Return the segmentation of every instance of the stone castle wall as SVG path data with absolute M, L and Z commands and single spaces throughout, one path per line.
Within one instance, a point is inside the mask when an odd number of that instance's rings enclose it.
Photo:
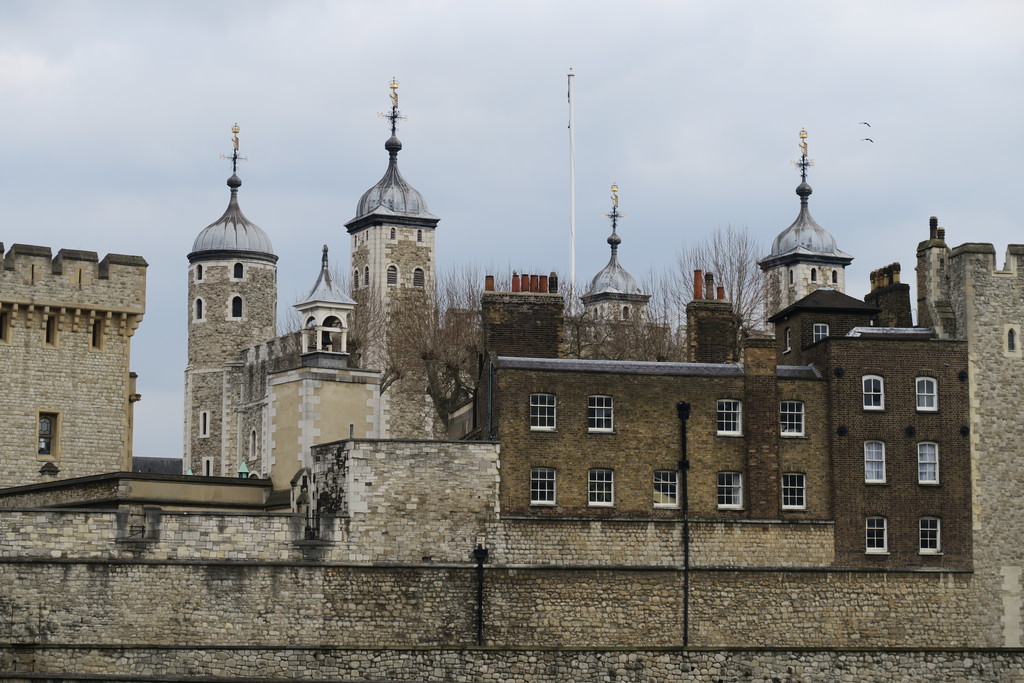
M 136 398 L 130 372 L 130 339 L 144 315 L 146 263 L 141 257 L 110 254 L 100 262 L 94 252 L 62 250 L 52 259 L 49 247 L 12 245 L 5 255 L 0 273 L 0 375 L 5 379 L 0 398 L 0 412 L 4 417 L 5 440 L 0 455 L 0 486 L 13 486 L 131 468 L 131 404 Z M 51 452 L 39 453 L 39 416 L 44 413 L 54 415 Z M 54 474 L 41 474 L 40 468 L 50 462 L 58 468 Z
M 576 648 L 495 649 L 491 648 L 345 648 L 328 646 L 257 648 L 243 647 L 170 649 L 114 646 L 53 647 L 27 645 L 0 650 L 0 669 L 12 672 L 33 672 L 32 680 L 79 681 L 74 675 L 38 673 L 79 671 L 90 675 L 149 676 L 159 670 L 163 680 L 173 681 L 220 676 L 238 680 L 285 679 L 299 676 L 304 680 L 346 680 L 356 675 L 368 680 L 412 680 L 442 683 L 467 680 L 500 683 L 527 681 L 535 683 L 634 681 L 647 683 L 684 680 L 699 683 L 746 680 L 763 681 L 817 681 L 840 680 L 848 683 L 902 681 L 951 681 L 1004 682 L 1024 679 L 1024 657 L 1020 651 L 956 649 L 939 651 L 923 650 L 831 649 L 710 649 L 654 648 L 607 650 Z
M 1024 606 L 1021 599 L 1024 551 L 1019 541 L 1024 532 L 1019 503 L 1020 490 L 1024 490 L 1024 470 L 1021 466 L 1020 432 L 1021 418 L 1024 413 L 1024 398 L 1019 390 L 1024 384 L 1024 358 L 1020 352 L 1024 322 L 1024 245 L 1009 245 L 1004 269 L 997 269 L 995 249 L 991 244 L 967 244 L 946 251 L 945 293 L 957 325 L 968 341 L 968 377 L 971 405 L 970 435 L 972 459 L 975 587 L 979 609 L 989 610 L 1000 618 L 985 635 L 987 645 L 1014 647 L 1024 646 Z M 1016 330 L 1015 349 L 1008 348 L 1008 330 Z

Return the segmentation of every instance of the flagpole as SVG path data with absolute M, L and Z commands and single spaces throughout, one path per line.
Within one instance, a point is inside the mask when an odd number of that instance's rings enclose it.
M 569 236 L 570 258 L 569 289 L 569 310 L 575 310 L 575 219 L 575 170 L 574 147 L 574 118 L 572 93 L 574 76 L 571 66 L 567 77 L 568 85 L 568 98 L 569 120 L 568 126 L 569 134 Z

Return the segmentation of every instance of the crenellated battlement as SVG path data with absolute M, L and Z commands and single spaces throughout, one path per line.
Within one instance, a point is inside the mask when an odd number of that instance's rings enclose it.
M 140 256 L 109 254 L 100 260 L 96 252 L 68 249 L 60 249 L 54 257 L 49 247 L 13 243 L 7 251 L 0 242 L 0 253 L 3 257 L 3 267 L 0 271 L 0 301 L 6 310 L 28 312 L 30 317 L 36 311 L 68 313 L 77 320 L 84 314 L 91 316 L 117 314 L 136 317 L 135 326 L 145 310 L 145 290 L 147 262 Z

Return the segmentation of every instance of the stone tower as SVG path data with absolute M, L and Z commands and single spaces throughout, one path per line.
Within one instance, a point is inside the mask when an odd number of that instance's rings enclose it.
M 391 80 L 391 110 L 386 116 L 391 126 L 391 135 L 384 145 L 389 155 L 388 167 L 382 178 L 361 196 L 357 206 L 356 217 L 344 225 L 351 237 L 351 272 L 353 297 L 360 303 L 360 314 L 373 321 L 373 325 L 364 325 L 364 329 L 374 328 L 361 341 L 359 364 L 361 368 L 387 370 L 388 358 L 394 355 L 388 345 L 394 342 L 392 324 L 411 311 L 432 311 L 435 304 L 435 229 L 440 219 L 429 212 L 423 196 L 404 179 L 398 169 L 397 156 L 403 145 L 396 136 L 397 122 L 402 116 L 398 108 L 397 81 Z M 434 431 L 433 409 L 424 393 L 426 382 L 408 377 L 396 384 L 383 396 L 386 434 L 392 438 L 420 438 Z
M 130 341 L 145 312 L 146 262 L 141 257 L 110 254 L 99 261 L 96 252 L 62 249 L 53 258 L 49 247 L 15 244 L 6 251 L 0 242 L 0 377 L 4 377 L 0 403 L 4 424 L 0 445 L 0 487 L 10 487 L 131 469 L 133 404 L 140 399 L 130 367 Z
M 584 305 L 584 310 L 594 318 L 609 321 L 646 320 L 647 304 L 651 295 L 643 292 L 632 275 L 619 264 L 617 253 L 621 240 L 617 233 L 618 220 L 623 217 L 618 210 L 618 187 L 614 183 L 611 188 L 613 205 L 612 210 L 608 217 L 612 224 L 612 232 L 607 241 L 610 246 L 611 252 L 608 264 L 594 276 L 585 294 L 581 297 Z
M 185 466 L 197 475 L 234 476 L 239 465 L 240 429 L 235 422 L 236 411 L 230 407 L 239 397 L 238 376 L 246 348 L 276 337 L 276 257 L 267 234 L 243 215 L 237 197 L 241 181 L 235 172 L 226 182 L 230 189 L 229 205 L 222 216 L 199 233 L 188 256 L 188 362 L 185 373 Z M 238 125 L 233 128 L 234 138 L 233 172 L 238 166 Z
M 845 268 L 854 258 L 838 248 L 835 238 L 815 222 L 809 211 L 808 200 L 813 188 L 806 182 L 808 167 L 812 164 L 807 155 L 806 131 L 801 129 L 801 159 L 796 163 L 801 173 L 801 182 L 795 190 L 800 199 L 800 208 L 798 216 L 792 224 L 775 238 L 770 254 L 758 263 L 765 274 L 765 293 L 766 317 L 771 317 L 820 287 L 828 287 L 845 293 Z

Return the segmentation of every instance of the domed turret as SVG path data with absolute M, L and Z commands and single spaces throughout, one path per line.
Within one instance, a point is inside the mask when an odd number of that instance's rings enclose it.
M 224 256 L 236 255 L 276 262 L 277 258 L 269 238 L 263 230 L 246 218 L 240 209 L 237 196 L 241 181 L 236 173 L 226 181 L 231 191 L 228 207 L 220 218 L 200 232 L 193 245 L 189 260 L 193 261 L 201 254 L 209 257 L 211 252 Z
M 617 251 L 622 239 L 617 235 L 617 221 L 624 216 L 618 212 L 618 186 L 614 183 L 611 189 L 612 193 L 613 207 L 609 217 L 612 224 L 612 233 L 607 239 L 611 252 L 608 264 L 593 277 L 586 292 L 581 298 L 586 310 L 592 310 L 600 317 L 608 317 L 612 319 L 628 319 L 635 307 L 640 315 L 644 315 L 646 304 L 650 297 L 638 285 L 635 279 L 618 261 Z
M 815 221 L 809 212 L 808 201 L 813 189 L 807 182 L 807 170 L 812 164 L 807 155 L 806 130 L 801 130 L 800 139 L 801 159 L 796 162 L 801 174 L 801 182 L 795 190 L 800 199 L 799 214 L 792 224 L 778 235 L 773 242 L 770 254 L 758 262 L 765 275 L 765 286 L 766 318 L 771 316 L 819 288 L 826 286 L 843 292 L 845 288 L 845 268 L 854 258 L 838 248 L 835 238 Z
M 357 205 L 356 219 L 372 214 L 384 216 L 398 216 L 418 218 L 437 219 L 427 209 L 426 203 L 421 193 L 414 188 L 402 177 L 397 164 L 397 156 L 403 145 L 393 133 L 384 145 L 389 154 L 389 164 L 384 176 L 372 187 L 363 194 Z

